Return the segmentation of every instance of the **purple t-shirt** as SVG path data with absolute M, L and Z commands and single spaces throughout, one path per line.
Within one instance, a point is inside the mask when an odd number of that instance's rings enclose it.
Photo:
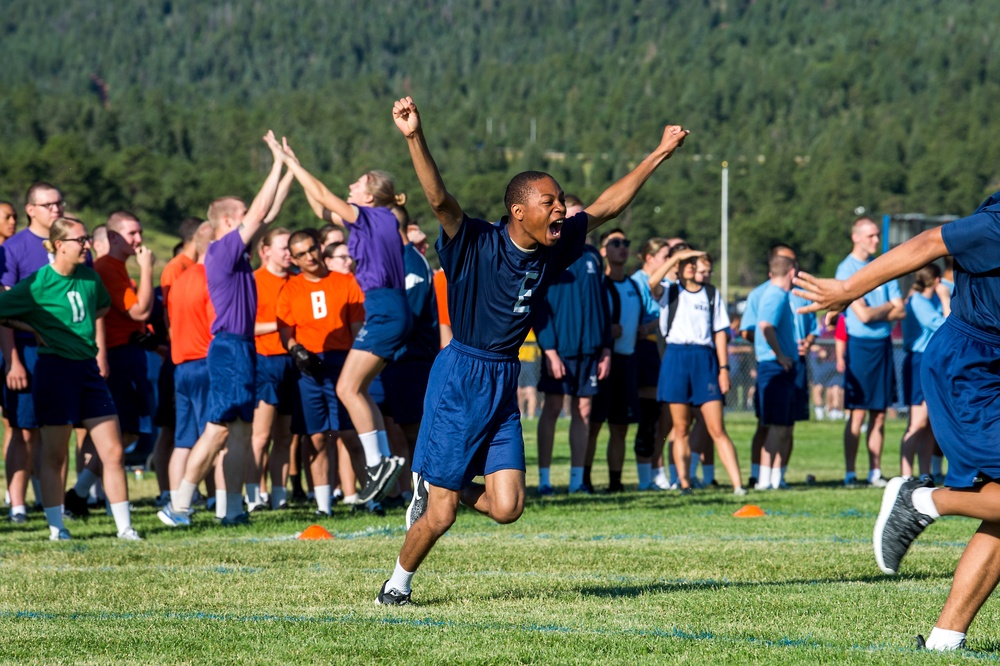
M 211 334 L 228 333 L 249 337 L 253 336 L 257 305 L 257 291 L 249 254 L 248 246 L 243 242 L 238 229 L 228 233 L 221 239 L 212 243 L 208 248 L 205 261 L 205 267 L 209 296 L 217 315 L 211 327 Z
M 357 206 L 358 218 L 350 227 L 350 233 L 347 243 L 349 253 L 356 263 L 355 276 L 362 290 L 366 292 L 373 289 L 384 288 L 405 289 L 403 245 L 399 230 L 399 223 L 389 208 Z
M 0 246 L 0 281 L 5 287 L 10 288 L 50 263 L 51 256 L 44 247 L 43 243 L 45 239 L 34 234 L 26 228 L 15 234 Z

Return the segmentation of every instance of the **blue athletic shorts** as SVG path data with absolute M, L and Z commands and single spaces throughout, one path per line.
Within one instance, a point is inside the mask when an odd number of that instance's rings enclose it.
M 760 361 L 757 367 L 757 388 L 756 392 L 760 411 L 759 420 L 761 425 L 768 426 L 794 426 L 796 407 L 796 368 L 786 372 L 777 361 Z
M 398 360 L 406 350 L 406 343 L 413 326 L 413 321 L 404 289 L 380 288 L 371 290 L 365 293 L 365 305 L 366 321 L 355 338 L 352 348 L 370 352 L 388 361 Z
M 458 491 L 467 486 L 474 477 L 509 469 L 526 471 L 524 446 L 517 401 L 517 381 L 520 365 L 517 358 L 479 350 L 462 344 L 453 339 L 438 355 L 432 366 L 424 406 L 425 418 L 422 420 L 411 469 L 421 474 L 432 485 Z
M 203 432 L 208 421 L 207 410 L 210 388 L 209 367 L 207 358 L 183 362 L 174 369 L 176 415 L 175 448 L 191 449 Z
M 920 376 L 923 353 L 919 352 L 907 352 L 904 358 L 902 370 L 902 379 L 904 403 L 909 406 L 921 405 L 925 399 Z
M 382 413 L 390 415 L 399 425 L 407 425 L 419 423 L 423 416 L 423 408 L 433 360 L 403 360 L 389 363 L 378 377 L 384 388 L 386 408 Z
M 723 397 L 718 381 L 719 365 L 716 350 L 710 346 L 667 344 L 664 355 L 657 387 L 657 400 L 664 403 L 683 404 L 698 406 L 715 401 L 721 401 Z
M 239 419 L 252 424 L 254 410 L 257 404 L 255 390 L 255 373 L 256 351 L 253 337 L 221 332 L 215 335 L 210 345 L 207 358 L 209 369 L 209 390 L 207 416 L 207 421 L 218 424 L 226 424 Z
M 846 371 L 844 375 L 845 405 L 846 409 L 860 409 L 884 411 L 895 401 L 896 383 L 892 344 L 890 338 L 878 339 L 869 339 L 848 337 L 845 359 Z
M 598 366 L 600 359 L 600 355 L 589 355 L 578 357 L 561 357 L 565 370 L 565 376 L 559 380 L 552 378 L 544 356 L 539 360 L 541 374 L 537 387 L 538 391 L 548 394 L 588 397 L 596 395 L 598 391 Z
M 39 426 L 50 426 L 73 425 L 79 427 L 88 419 L 116 415 L 115 405 L 106 382 L 101 376 L 95 359 L 81 360 L 66 359 L 52 354 L 39 354 L 36 364 L 32 384 Z
M 657 342 L 643 337 L 636 342 L 634 353 L 637 363 L 638 387 L 658 387 L 661 364 L 661 358 Z
M 286 354 L 267 356 L 258 354 L 256 361 L 256 376 L 255 383 L 257 400 L 276 407 L 279 414 L 291 414 L 295 402 L 298 398 L 297 375 L 292 358 Z
M 606 422 L 616 425 L 625 425 L 639 422 L 640 407 L 639 403 L 636 360 L 634 355 L 626 355 L 612 354 L 610 373 L 606 379 L 599 382 L 598 392 L 592 401 L 591 418 L 592 425 Z
M 148 377 L 148 364 L 145 350 L 137 345 L 127 344 L 107 350 L 109 373 L 107 384 L 115 403 L 119 418 L 122 433 L 147 434 L 152 432 L 152 417 L 151 399 L 153 389 Z
M 800 355 L 795 367 L 795 406 L 794 419 L 796 422 L 810 420 L 810 414 L 811 398 L 807 358 Z
M 1000 338 L 969 325 L 954 316 L 949 317 L 931 339 L 923 354 L 920 366 L 921 382 L 933 431 L 948 461 L 947 485 L 956 488 L 972 487 L 977 477 L 993 480 L 1000 480 L 1000 376 L 997 372 L 997 360 L 1000 356 Z
M 15 330 L 15 346 L 28 375 L 28 388 L 21 391 L 14 391 L 4 386 L 4 414 L 13 427 L 25 429 L 33 429 L 38 428 L 40 424 L 38 420 L 32 395 L 33 375 L 38 356 L 38 347 L 33 338 L 27 339 L 19 332 Z
M 167 354 L 161 365 L 157 380 L 157 406 L 153 418 L 153 424 L 158 427 L 174 429 L 176 425 L 176 414 L 175 395 L 174 372 L 175 368 L 168 349 Z
M 336 395 L 336 385 L 348 352 L 341 351 L 329 351 L 318 355 L 322 362 L 322 371 L 319 376 L 313 377 L 299 373 L 298 388 L 301 400 L 304 434 L 309 435 L 325 432 L 354 429 L 346 408 Z

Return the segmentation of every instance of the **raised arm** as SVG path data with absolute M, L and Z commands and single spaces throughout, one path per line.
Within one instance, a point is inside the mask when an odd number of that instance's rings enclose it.
M 285 164 L 302 186 L 311 206 L 317 215 L 340 226 L 344 226 L 344 222 L 352 223 L 357 220 L 358 214 L 354 206 L 330 191 L 328 187 L 319 180 L 301 165 L 285 139 L 284 145 L 281 149 Z M 323 208 L 333 212 L 333 219 L 328 219 L 323 213 Z
M 707 254 L 705 252 L 691 249 L 686 250 L 682 250 L 667 258 L 661 266 L 654 270 L 649 279 L 649 286 L 653 297 L 659 299 L 663 292 L 662 282 L 668 273 L 682 261 Z
M 245 213 L 239 232 L 244 244 L 249 244 L 253 239 L 256 233 L 265 222 L 265 218 L 272 207 L 280 180 L 284 155 L 271 130 L 264 137 L 265 142 L 271 150 L 274 161 L 270 172 L 260 190 Z
M 464 212 L 455 198 L 447 191 L 435 162 L 429 151 L 423 133 L 419 114 L 412 98 L 407 97 L 394 102 L 393 119 L 398 129 L 406 138 L 412 162 L 416 173 L 433 213 L 450 239 L 458 233 L 464 218 Z
M 681 146 L 689 131 L 677 125 L 670 125 L 665 127 L 660 143 L 655 150 L 642 161 L 637 167 L 606 190 L 586 210 L 589 217 L 588 232 L 594 230 L 605 222 L 618 216 L 633 200 L 643 185 L 658 167 L 671 156 L 676 149 Z
M 270 209 L 264 219 L 265 224 L 272 222 L 278 216 L 287 197 L 293 180 L 295 179 L 294 174 L 288 170 L 279 182 L 276 192 L 274 200 Z

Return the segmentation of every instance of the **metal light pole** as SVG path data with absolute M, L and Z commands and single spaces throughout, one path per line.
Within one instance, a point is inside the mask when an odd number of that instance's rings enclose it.
M 723 301 L 728 306 L 728 219 L 728 161 L 722 161 L 721 188 L 721 290 Z

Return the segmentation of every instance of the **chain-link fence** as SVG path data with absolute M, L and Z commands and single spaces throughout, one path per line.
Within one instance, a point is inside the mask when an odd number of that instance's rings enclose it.
M 807 358 L 811 397 L 812 419 L 843 420 L 843 374 L 837 371 L 833 338 L 816 340 Z M 731 388 L 726 397 L 726 411 L 733 413 L 752 413 L 757 370 L 757 365 L 752 344 L 740 339 L 729 343 L 729 357 Z M 536 342 L 526 342 L 521 351 L 521 374 L 519 386 L 528 391 L 537 385 L 544 360 Z M 897 390 L 897 401 L 889 412 L 888 417 L 906 416 L 907 407 L 900 402 L 902 395 L 902 369 L 904 354 L 901 341 L 893 340 Z M 540 398 L 535 401 L 540 409 Z

